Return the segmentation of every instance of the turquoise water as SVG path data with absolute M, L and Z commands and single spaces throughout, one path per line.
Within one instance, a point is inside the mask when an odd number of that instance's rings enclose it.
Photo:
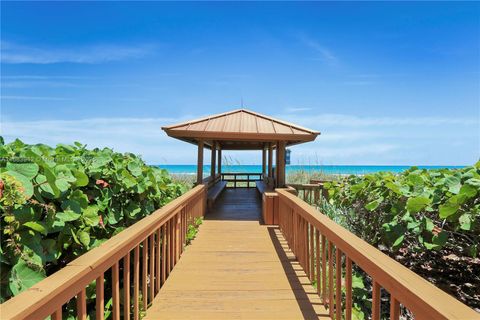
M 291 171 L 296 171 L 300 170 L 309 171 L 319 171 L 328 174 L 362 174 L 373 173 L 383 171 L 387 171 L 397 173 L 404 171 L 412 166 L 386 166 L 364 165 L 287 165 L 286 168 L 287 173 Z M 222 167 L 222 172 L 234 172 L 257 173 L 262 173 L 262 165 L 227 165 Z M 197 165 L 156 165 L 156 167 L 162 168 L 167 170 L 171 173 L 182 174 L 195 174 L 197 169 Z M 461 168 L 464 166 L 417 166 L 420 168 L 430 169 L 447 168 Z M 210 165 L 206 165 L 204 168 L 204 172 L 210 172 Z

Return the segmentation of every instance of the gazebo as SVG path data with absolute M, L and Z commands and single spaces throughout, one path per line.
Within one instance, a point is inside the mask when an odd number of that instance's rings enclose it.
M 286 147 L 315 140 L 319 132 L 267 116 L 245 109 L 239 109 L 223 113 L 168 126 L 162 128 L 169 136 L 198 146 L 197 171 L 197 184 L 207 184 L 210 190 L 221 180 L 222 172 L 222 150 L 262 150 L 262 177 L 261 181 L 265 186 L 266 190 L 285 186 L 285 153 Z M 211 149 L 211 169 L 210 176 L 203 178 L 204 148 Z M 274 167 L 274 149 L 276 154 Z

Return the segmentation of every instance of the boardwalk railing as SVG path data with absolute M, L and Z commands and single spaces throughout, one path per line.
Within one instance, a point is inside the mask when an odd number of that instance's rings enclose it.
M 390 294 L 390 319 L 399 319 L 400 313 L 400 305 L 408 309 L 416 319 L 480 319 L 480 315 L 465 305 L 425 280 L 372 246 L 329 219 L 307 203 L 285 190 L 277 189 L 279 197 L 279 226 L 285 237 L 291 249 L 311 281 L 317 283 L 317 291 L 322 301 L 329 310 L 330 318 L 338 320 L 343 319 L 350 320 L 352 316 L 352 270 L 354 263 L 372 278 L 372 320 L 380 320 L 381 302 L 381 292 L 382 288 Z
M 55 320 L 62 319 L 63 307 L 71 301 L 75 299 L 77 318 L 82 320 L 87 318 L 87 286 L 95 282 L 96 297 L 94 303 L 88 305 L 88 311 L 95 309 L 96 319 L 103 319 L 106 315 L 105 301 L 111 301 L 112 319 L 120 319 L 121 313 L 124 319 L 139 319 L 140 314 L 152 302 L 183 252 L 188 226 L 197 217 L 203 216 L 205 211 L 205 186 L 199 185 L 110 239 L 100 246 L 84 254 L 57 272 L 0 306 L 0 319 L 44 319 L 50 316 Z M 104 282 L 106 278 L 112 279 L 110 283 Z M 121 300 L 123 308 L 119 309 Z
M 223 181 L 227 181 L 227 187 L 231 187 L 235 188 L 240 187 L 247 187 L 245 188 L 255 187 L 255 181 L 261 181 L 262 179 L 262 173 L 221 173 L 222 179 Z
M 297 196 L 301 198 L 303 200 L 311 204 L 317 203 L 320 200 L 321 196 L 325 196 L 325 193 L 322 193 L 323 189 L 321 185 L 317 184 L 288 184 L 288 186 L 293 188 L 297 191 Z

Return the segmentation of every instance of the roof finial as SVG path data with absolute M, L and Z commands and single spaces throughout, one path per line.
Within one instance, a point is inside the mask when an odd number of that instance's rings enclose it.
M 244 108 L 243 101 L 243 96 L 241 96 L 241 108 L 243 109 Z

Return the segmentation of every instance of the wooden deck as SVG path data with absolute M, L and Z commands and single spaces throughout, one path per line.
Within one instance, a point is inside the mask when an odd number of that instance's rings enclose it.
M 327 313 L 306 276 L 288 248 L 278 228 L 260 225 L 260 199 L 255 189 L 227 189 L 219 199 L 211 212 L 207 214 L 198 236 L 186 250 L 147 312 L 146 319 L 306 319 L 329 318 Z

